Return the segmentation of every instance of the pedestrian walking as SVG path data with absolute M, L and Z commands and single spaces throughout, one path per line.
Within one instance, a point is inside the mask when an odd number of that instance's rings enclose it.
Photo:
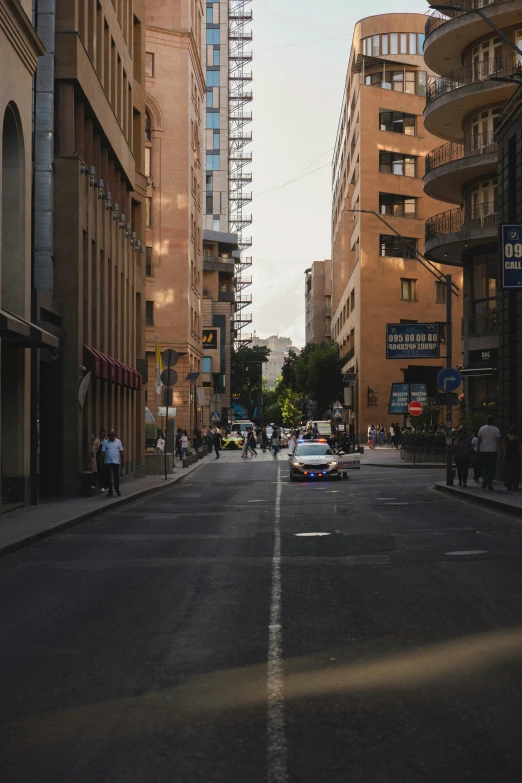
M 458 430 L 457 436 L 453 444 L 454 457 L 457 468 L 459 486 L 467 487 L 467 481 L 470 463 L 473 449 L 471 439 L 463 427 Z
M 297 441 L 296 436 L 294 432 L 292 432 L 289 438 L 288 445 L 288 456 L 293 456 L 295 449 L 297 445 Z
M 521 444 L 518 437 L 516 426 L 512 425 L 509 429 L 508 434 L 502 445 L 503 469 L 503 481 L 508 490 L 514 491 L 519 489 L 521 467 Z
M 157 441 L 156 448 L 156 452 L 159 454 L 164 454 L 165 448 L 165 439 L 164 439 L 162 434 L 161 434 Z
M 220 451 L 222 443 L 222 438 L 221 433 L 217 426 L 213 429 L 213 444 L 216 455 L 215 459 L 220 459 Z
M 247 454 L 248 457 L 248 451 L 250 451 L 254 457 L 257 457 L 256 444 L 256 439 L 252 428 L 249 427 L 246 440 Z
M 183 433 L 182 429 L 178 426 L 175 439 L 175 456 L 178 456 L 181 460 L 182 458 L 181 445 L 181 441 Z
M 375 450 L 376 446 L 377 432 L 376 426 L 372 424 L 370 429 L 369 436 L 369 443 L 370 449 Z
M 379 443 L 380 447 L 383 447 L 385 443 L 385 439 L 386 433 L 384 425 L 381 423 L 378 428 L 379 434 Z
M 471 441 L 472 446 L 472 450 L 471 465 L 473 467 L 474 479 L 475 483 L 480 483 L 481 475 L 481 470 L 480 455 L 478 452 L 478 431 L 477 431 Z
M 392 423 L 389 428 L 390 445 L 393 449 L 394 444 L 393 440 L 394 434 L 394 424 Z
M 121 440 L 117 438 L 115 430 L 111 429 L 109 432 L 109 437 L 104 442 L 102 446 L 102 452 L 104 455 L 104 466 L 106 473 L 106 485 L 108 489 L 108 497 L 113 497 L 113 485 L 117 495 L 120 496 L 120 465 L 122 461 L 123 447 Z
M 183 430 L 181 437 L 181 460 L 184 457 L 189 455 L 189 448 L 188 450 L 189 443 L 188 434 L 186 430 Z
M 276 459 L 278 455 L 280 448 L 280 440 L 278 428 L 274 428 L 270 441 L 270 446 L 274 459 Z
M 314 439 L 318 439 L 320 436 L 319 428 L 318 427 L 317 422 L 314 422 L 312 429 L 312 438 Z
M 207 428 L 206 431 L 204 438 L 207 446 L 208 453 L 211 454 L 213 449 L 214 436 L 214 432 L 211 428 Z
M 95 452 L 96 462 L 97 481 L 100 491 L 103 492 L 107 491 L 106 478 L 106 474 L 104 466 L 104 456 L 102 449 L 103 444 L 107 438 L 105 429 L 100 430 L 98 438 L 95 439 L 93 446 Z
M 494 490 L 493 483 L 496 470 L 497 457 L 501 441 L 500 431 L 494 424 L 494 419 L 492 415 L 489 415 L 486 420 L 487 423 L 480 428 L 478 434 L 478 451 L 480 454 L 483 482 L 482 487 L 485 489 Z

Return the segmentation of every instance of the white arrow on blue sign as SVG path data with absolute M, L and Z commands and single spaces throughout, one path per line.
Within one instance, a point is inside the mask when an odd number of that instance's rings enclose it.
M 437 383 L 440 388 L 447 392 L 452 392 L 458 389 L 462 382 L 462 378 L 459 372 L 453 368 L 444 368 L 438 375 Z

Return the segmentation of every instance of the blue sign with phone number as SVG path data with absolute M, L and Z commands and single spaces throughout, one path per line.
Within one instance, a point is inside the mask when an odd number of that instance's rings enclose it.
M 421 358 L 439 358 L 440 354 L 439 337 L 439 323 L 426 323 L 408 324 L 386 324 L 386 359 Z
M 522 287 L 522 225 L 502 225 L 502 285 L 504 289 L 516 289 Z

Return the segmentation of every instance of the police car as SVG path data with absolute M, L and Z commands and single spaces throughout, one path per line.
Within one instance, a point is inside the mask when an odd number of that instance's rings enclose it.
M 294 454 L 289 456 L 290 476 L 290 481 L 294 481 L 299 478 L 307 480 L 332 477 L 342 478 L 348 470 L 360 470 L 360 459 L 359 454 L 335 454 L 330 447 L 325 439 L 299 439 Z

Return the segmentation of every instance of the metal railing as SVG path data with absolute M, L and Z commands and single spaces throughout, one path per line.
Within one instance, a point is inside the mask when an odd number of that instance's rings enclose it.
M 427 107 L 435 100 L 450 92 L 460 88 L 485 81 L 493 77 L 501 76 L 508 77 L 516 73 L 522 72 L 522 66 L 519 62 L 517 53 L 503 56 L 482 61 L 462 67 L 441 76 L 428 85 L 426 99 Z
M 471 157 L 488 154 L 497 151 L 497 146 L 494 136 L 494 131 L 492 130 L 476 135 L 472 135 L 465 138 L 462 142 L 450 142 L 436 148 L 426 155 L 425 160 L 425 174 L 429 173 L 433 170 L 448 163 Z
M 482 314 L 478 314 L 462 317 L 462 336 L 466 333 L 470 336 L 497 334 L 499 330 L 498 320 L 496 311 L 488 311 Z
M 425 28 L 425 33 L 426 37 L 443 24 L 449 21 L 453 18 L 463 15 L 463 11 L 456 11 L 452 9 L 453 3 L 451 0 L 445 4 L 448 10 L 447 14 L 437 10 L 433 10 L 427 17 Z M 478 8 L 480 9 L 508 1 L 506 0 L 455 0 L 455 4 L 469 12 Z
M 433 216 L 426 221 L 425 228 L 425 242 L 438 237 L 452 234 L 467 230 L 497 226 L 497 206 L 495 202 L 489 202 L 480 205 L 467 207 L 466 209 L 458 208 L 446 211 Z

